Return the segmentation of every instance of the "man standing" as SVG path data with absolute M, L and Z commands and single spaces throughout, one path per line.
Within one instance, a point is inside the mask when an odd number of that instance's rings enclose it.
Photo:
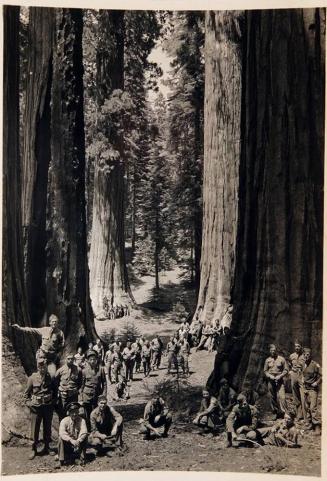
M 137 338 L 134 343 L 132 343 L 131 347 L 132 347 L 135 353 L 135 371 L 136 373 L 140 371 L 141 365 L 141 354 L 142 346 L 140 342 L 140 338 Z
M 79 416 L 79 410 L 81 406 L 78 402 L 71 402 L 67 408 L 67 416 L 62 419 L 59 426 L 58 447 L 58 458 L 61 466 L 65 464 L 69 464 L 75 462 L 81 465 L 85 465 L 85 455 L 88 433 L 86 423 L 83 417 Z
M 123 350 L 122 354 L 125 367 L 125 375 L 126 381 L 133 380 L 133 373 L 136 354 L 134 350 L 131 345 L 131 341 L 127 341 L 126 347 Z
M 98 361 L 102 366 L 104 363 L 104 358 L 105 354 L 104 347 L 101 341 L 102 340 L 98 338 L 96 341 L 96 343 L 93 348 L 93 351 L 95 351 L 98 357 Z
M 107 390 L 107 386 L 105 372 L 103 366 L 99 365 L 98 357 L 96 351 L 89 351 L 87 354 L 87 363 L 82 372 L 82 383 L 80 395 L 80 399 L 85 411 L 87 426 L 90 427 L 90 423 L 89 419 L 92 411 L 98 405 L 98 396 L 101 394 L 106 396 Z
M 107 400 L 105 396 L 99 396 L 98 401 L 98 406 L 92 412 L 90 416 L 91 432 L 89 439 L 89 443 L 92 447 L 96 448 L 99 454 L 104 454 L 107 449 L 112 447 L 112 440 L 114 440 L 116 446 L 122 447 L 123 443 L 122 439 L 123 423 L 123 418 L 114 408 L 107 405 Z
M 68 405 L 73 402 L 78 402 L 78 397 L 79 391 L 82 385 L 82 371 L 79 367 L 74 364 L 74 355 L 70 353 L 66 355 L 66 364 L 61 367 L 57 371 L 55 375 L 55 380 L 58 387 L 58 414 L 60 421 L 66 414 Z
M 105 354 L 104 362 L 105 366 L 105 371 L 107 379 L 107 386 L 109 383 L 112 384 L 112 373 L 111 373 L 113 357 L 114 349 L 111 345 Z
M 181 366 L 183 373 L 187 376 L 189 376 L 189 364 L 190 346 L 188 342 L 186 337 L 183 337 L 179 344 L 179 363 L 177 363 Z
M 284 378 L 288 374 L 288 370 L 285 358 L 277 354 L 277 350 L 275 344 L 270 344 L 270 356 L 266 359 L 264 367 L 264 374 L 267 379 L 268 386 L 268 390 L 271 400 L 271 407 L 276 419 L 279 417 L 283 417 L 285 412 L 287 412 Z
M 318 410 L 318 396 L 319 386 L 322 380 L 322 377 L 320 365 L 312 359 L 311 349 L 305 347 L 303 351 L 304 356 L 303 377 L 303 390 L 305 411 L 304 416 L 306 423 L 306 427 L 309 429 L 314 429 L 317 434 L 320 434 L 320 422 Z
M 172 417 L 168 410 L 166 407 L 164 400 L 160 397 L 158 393 L 154 393 L 152 399 L 146 404 L 140 432 L 142 434 L 144 434 L 144 439 L 149 441 L 151 432 L 160 437 L 167 437 L 172 421 Z M 158 429 L 158 428 L 163 426 L 164 428 L 162 435 Z
M 112 364 L 112 373 L 114 378 L 114 382 L 116 383 L 118 382 L 122 367 L 123 363 L 123 358 L 120 350 L 120 346 L 116 344 L 113 344 Z
M 163 344 L 161 340 L 157 334 L 154 339 L 151 341 L 152 357 L 152 361 L 151 365 L 153 370 L 156 368 L 159 369 L 161 361 L 162 352 L 163 348 Z
M 39 359 L 37 363 L 37 372 L 34 372 L 28 379 L 24 397 L 31 413 L 31 437 L 33 441 L 32 447 L 32 451 L 29 457 L 30 460 L 34 459 L 37 453 L 37 446 L 39 439 L 39 433 L 41 424 L 43 421 L 43 430 L 44 448 L 40 455 L 53 454 L 50 450 L 51 434 L 51 428 L 53 413 L 53 407 L 55 399 L 55 387 L 53 379 L 50 375 L 47 370 L 46 360 Z
M 176 371 L 178 375 L 178 363 L 177 358 L 178 346 L 174 339 L 174 337 L 171 337 L 166 347 L 166 349 L 168 356 L 168 367 L 167 372 L 169 375 L 173 364 L 176 370 Z
M 254 406 L 250 406 L 247 402 L 245 397 L 242 393 L 237 396 L 237 404 L 233 408 L 227 418 L 226 422 L 227 438 L 227 442 L 226 447 L 232 447 L 232 440 L 236 438 L 239 435 L 243 435 L 246 439 L 247 437 L 252 440 L 254 440 L 253 431 L 256 435 L 256 431 L 258 426 L 258 409 Z
M 13 328 L 21 331 L 34 333 L 41 337 L 41 345 L 36 355 L 36 358 L 45 358 L 48 366 L 48 371 L 52 377 L 55 375 L 56 370 L 59 365 L 60 359 L 64 346 L 65 340 L 63 331 L 58 328 L 59 321 L 56 315 L 52 314 L 49 319 L 49 326 L 47 327 L 36 328 L 28 327 L 21 327 L 17 324 L 13 324 Z
M 149 340 L 146 340 L 143 345 L 142 347 L 141 356 L 143 366 L 144 374 L 145 377 L 148 377 L 150 373 L 151 369 L 151 364 L 152 348 L 151 348 Z
M 304 358 L 301 344 L 296 340 L 294 344 L 295 349 L 293 353 L 289 357 L 290 370 L 289 374 L 290 376 L 292 393 L 293 397 L 293 401 L 296 409 L 296 417 L 299 421 L 299 419 L 303 418 L 303 408 L 302 410 L 303 403 L 303 392 L 301 391 L 302 387 L 302 372 L 304 364 Z

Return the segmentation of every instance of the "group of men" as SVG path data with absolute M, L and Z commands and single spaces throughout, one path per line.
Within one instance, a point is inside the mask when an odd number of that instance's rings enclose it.
M 276 418 L 280 417 L 286 413 L 289 413 L 290 409 L 287 403 L 285 391 L 285 382 L 288 376 L 291 383 L 292 396 L 294 407 L 294 413 L 297 420 L 304 420 L 306 429 L 313 429 L 320 433 L 320 422 L 318 410 L 318 393 L 322 378 L 321 369 L 318 363 L 313 360 L 310 348 L 303 348 L 297 340 L 294 344 L 294 351 L 289 357 L 288 363 L 282 355 L 278 354 L 275 344 L 270 344 L 270 356 L 266 359 L 264 367 L 264 374 L 267 381 L 268 391 L 271 401 L 271 408 Z
M 85 356 L 80 349 L 77 354 L 67 353 L 63 366 L 59 367 L 65 343 L 64 333 L 58 328 L 58 317 L 51 315 L 49 321 L 49 327 L 37 328 L 24 328 L 14 325 L 15 329 L 31 331 L 41 336 L 41 345 L 37 353 L 37 370 L 28 379 L 25 398 L 31 412 L 31 435 L 33 442 L 30 460 L 38 454 L 53 454 L 51 447 L 53 412 L 57 412 L 60 421 L 58 439 L 58 465 L 73 462 L 85 463 L 85 454 L 87 446 L 93 447 L 97 454 L 107 454 L 114 447 L 122 448 L 123 418 L 114 408 L 108 405 L 107 385 L 115 382 L 116 392 L 122 381 L 133 380 L 134 369 L 138 372 L 143 364 L 144 375 L 148 376 L 151 369 L 159 368 L 164 347 L 158 335 L 151 342 L 141 337 L 133 343 L 128 341 L 123 349 L 119 340 L 115 340 L 106 353 L 100 340 L 90 346 Z M 218 426 L 225 425 L 227 433 L 227 446 L 231 446 L 234 439 L 255 443 L 293 446 L 297 446 L 297 432 L 294 421 L 303 418 L 307 429 L 313 429 L 319 432 L 320 423 L 317 406 L 321 372 L 320 366 L 312 360 L 310 348 L 302 348 L 299 342 L 295 342 L 295 348 L 288 361 L 277 353 L 276 345 L 270 345 L 270 356 L 265 360 L 264 370 L 271 402 L 271 407 L 276 419 L 273 426 L 261 426 L 259 419 L 258 395 L 253 391 L 242 392 L 238 396 L 225 377 L 220 379 L 218 392 L 213 395 L 204 390 L 200 409 L 193 423 L 214 430 Z M 163 399 L 156 392 L 146 406 L 140 432 L 148 439 L 152 436 L 167 436 L 173 419 Z M 177 372 L 181 365 L 184 373 L 189 373 L 188 359 L 190 352 L 190 326 L 184 322 L 175 335 L 171 337 L 166 347 L 169 374 L 173 365 Z M 290 377 L 295 413 L 287 405 L 285 391 L 286 376 Z M 37 454 L 40 426 L 43 421 L 44 450 Z M 118 398 L 124 397 L 121 391 Z

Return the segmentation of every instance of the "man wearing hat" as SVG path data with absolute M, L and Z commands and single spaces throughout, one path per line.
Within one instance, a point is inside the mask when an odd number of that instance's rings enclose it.
M 304 358 L 304 364 L 302 374 L 303 391 L 305 412 L 304 413 L 304 417 L 306 421 L 306 427 L 309 429 L 314 429 L 318 435 L 320 433 L 320 422 L 318 410 L 318 399 L 319 385 L 321 384 L 322 378 L 321 369 L 319 364 L 312 360 L 311 348 L 304 348 L 303 352 Z
M 82 385 L 82 371 L 79 367 L 74 364 L 74 354 L 70 353 L 66 357 L 66 364 L 59 368 L 56 373 L 55 378 L 58 388 L 58 415 L 60 420 L 66 415 L 67 407 L 70 403 L 78 401 L 78 397 L 79 391 Z
M 99 454 L 104 454 L 107 449 L 112 447 L 112 441 L 114 440 L 115 445 L 121 447 L 122 445 L 123 417 L 112 407 L 108 406 L 106 396 L 99 396 L 98 401 L 98 405 L 92 412 L 90 416 L 91 432 L 89 439 L 89 443 L 92 447 L 96 448 Z
M 86 423 L 83 417 L 79 416 L 79 410 L 81 406 L 78 402 L 72 402 L 67 407 L 67 416 L 62 419 L 59 426 L 58 447 L 58 459 L 61 465 L 75 462 L 79 459 L 80 460 L 78 464 L 85 465 L 85 455 L 88 433 Z
M 232 440 L 236 438 L 238 435 L 242 435 L 246 438 L 249 437 L 249 439 L 254 440 L 253 432 L 255 434 L 258 426 L 258 409 L 254 406 L 248 405 L 246 398 L 242 393 L 237 396 L 237 404 L 233 408 L 227 418 L 226 422 L 227 438 L 227 442 L 226 447 L 232 447 Z
M 284 357 L 277 354 L 276 345 L 272 344 L 269 346 L 270 350 L 270 356 L 266 360 L 264 366 L 264 374 L 267 380 L 268 386 L 268 390 L 271 400 L 271 407 L 276 419 L 279 417 L 283 417 L 285 412 L 287 412 L 284 378 L 288 373 L 288 369 L 286 361 Z
M 193 419 L 193 424 L 210 430 L 214 430 L 217 426 L 221 424 L 219 414 L 218 399 L 214 396 L 210 396 L 210 394 L 205 388 L 202 393 L 202 399 L 201 403 L 200 408 L 194 420 Z
M 41 424 L 43 421 L 43 431 L 44 449 L 40 454 L 44 455 L 49 454 L 53 454 L 49 447 L 51 440 L 51 428 L 53 413 L 53 408 L 55 397 L 55 387 L 53 379 L 48 372 L 45 358 L 37 361 L 37 372 L 35 372 L 28 378 L 27 385 L 24 395 L 27 404 L 30 409 L 31 415 L 31 437 L 33 441 L 31 455 L 30 453 L 29 459 L 34 459 L 37 453 L 37 446 L 39 439 L 39 433 Z
M 83 405 L 85 411 L 87 424 L 88 428 L 90 428 L 90 422 L 89 420 L 92 410 L 95 409 L 98 403 L 98 397 L 101 393 L 106 396 L 107 392 L 107 385 L 105 371 L 103 366 L 99 365 L 98 355 L 95 351 L 92 350 L 87 352 L 87 362 L 85 367 L 82 371 L 82 384 L 80 394 L 80 400 Z
M 296 417 L 299 421 L 299 419 L 303 418 L 303 412 L 302 408 L 303 402 L 303 393 L 301 392 L 302 384 L 302 372 L 304 364 L 304 358 L 301 344 L 296 340 L 294 344 L 294 352 L 290 355 L 289 359 L 290 369 L 289 373 L 291 385 L 293 400 L 296 410 Z
M 24 327 L 14 324 L 12 327 L 18 330 L 26 332 L 30 332 L 39 336 L 41 336 L 41 345 L 37 353 L 37 358 L 45 358 L 48 365 L 48 369 L 51 376 L 55 376 L 56 369 L 59 365 L 60 359 L 64 346 L 65 340 L 63 331 L 58 328 L 59 321 L 56 315 L 52 314 L 49 318 L 49 326 L 40 328 Z
M 154 392 L 150 401 L 146 404 L 144 413 L 144 417 L 141 422 L 142 423 L 140 431 L 141 434 L 144 434 L 144 439 L 149 441 L 151 433 L 153 433 L 159 437 L 167 437 L 172 421 L 172 417 L 168 409 L 165 404 L 165 401 L 160 397 L 158 393 Z M 164 429 L 162 434 L 158 429 L 159 427 L 163 427 Z

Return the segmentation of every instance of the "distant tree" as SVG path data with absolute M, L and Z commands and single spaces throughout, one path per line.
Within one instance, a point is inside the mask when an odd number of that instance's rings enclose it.
M 189 252 L 186 264 L 191 275 L 191 279 L 199 288 L 202 229 L 202 181 L 203 159 L 203 134 L 204 84 L 204 17 L 203 12 L 194 12 L 175 12 L 170 18 L 170 25 L 164 43 L 165 48 L 172 59 L 171 63 L 172 67 L 171 78 L 168 82 L 170 87 L 169 102 L 169 149 L 171 154 L 175 159 L 175 177 L 174 194 L 176 207 L 174 216 L 177 229 L 176 236 L 179 240 L 180 261 L 185 262 L 186 252 Z
M 99 15 L 99 41 L 97 45 L 97 104 L 98 108 L 97 135 L 95 141 L 90 148 L 95 159 L 92 234 L 89 262 L 90 270 L 90 291 L 93 310 L 96 317 L 105 317 L 103 302 L 106 297 L 110 306 L 121 305 L 125 306 L 130 305 L 134 302 L 130 290 L 125 259 L 124 206 L 124 176 L 125 166 L 123 128 L 124 123 L 123 118 L 129 98 L 124 92 L 124 13 L 120 11 L 110 11 L 102 10 Z

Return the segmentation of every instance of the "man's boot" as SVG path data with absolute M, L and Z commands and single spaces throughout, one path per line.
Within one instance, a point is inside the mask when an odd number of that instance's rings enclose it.
M 37 447 L 33 446 L 31 452 L 29 456 L 29 460 L 33 460 L 37 454 L 36 448 Z
M 226 448 L 232 447 L 232 434 L 231 432 L 227 432 L 227 435 Z

